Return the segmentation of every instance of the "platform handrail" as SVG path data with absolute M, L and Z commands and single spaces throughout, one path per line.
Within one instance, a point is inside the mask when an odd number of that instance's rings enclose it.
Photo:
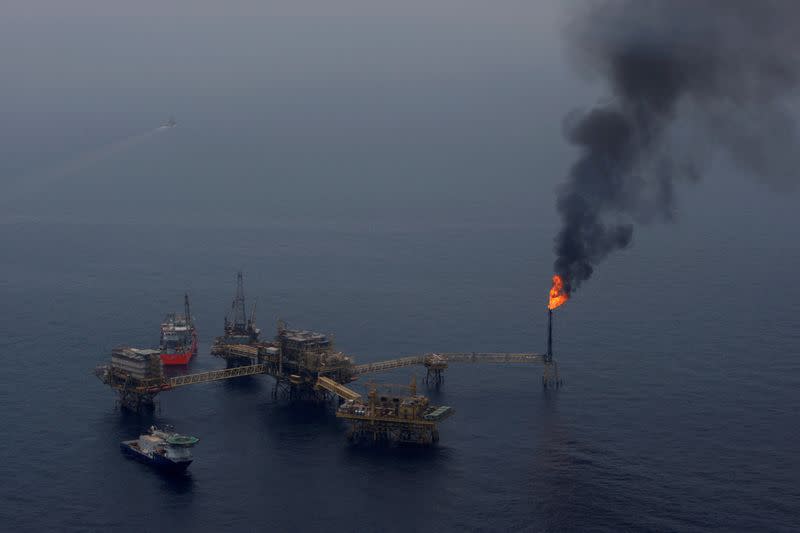
M 543 354 L 535 353 L 474 352 L 459 352 L 455 353 L 448 353 L 426 354 L 431 357 L 435 355 L 442 356 L 448 363 L 463 362 L 486 362 L 509 363 L 538 363 L 543 362 Z
M 168 386 L 171 388 L 193 384 L 209 382 L 251 375 L 266 373 L 268 365 L 260 364 L 254 365 L 242 366 L 219 370 L 173 377 L 166 380 Z
M 434 360 L 446 363 L 480 362 L 489 363 L 542 363 L 545 357 L 540 353 L 486 352 L 453 352 L 451 353 L 430 353 L 358 365 L 354 366 L 353 375 L 359 375 L 384 371 L 407 366 L 420 365 L 425 365 Z
M 425 355 L 418 355 L 401 358 L 358 365 L 355 366 L 352 374 L 357 375 L 382 371 L 409 366 L 418 365 L 423 365 L 425 361 Z
M 345 386 L 329 378 L 322 376 L 317 379 L 316 387 L 324 389 L 332 393 L 337 395 L 346 400 L 354 400 L 360 398 L 361 395 Z

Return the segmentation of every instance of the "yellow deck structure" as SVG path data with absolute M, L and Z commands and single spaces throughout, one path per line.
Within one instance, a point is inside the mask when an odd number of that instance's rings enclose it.
M 254 364 L 194 374 L 190 374 L 168 378 L 138 379 L 109 365 L 100 365 L 96 367 L 95 374 L 101 381 L 115 390 L 119 393 L 121 406 L 135 411 L 143 408 L 152 407 L 156 395 L 161 392 L 188 385 L 224 380 L 266 373 L 267 367 L 263 364 Z
M 290 399 L 321 402 L 335 399 L 342 403 L 335 416 L 349 422 L 348 437 L 355 442 L 371 442 L 384 441 L 404 443 L 430 444 L 438 440 L 438 423 L 454 413 L 451 408 L 430 406 L 426 397 L 417 394 L 414 383 L 407 395 L 380 394 L 375 387 L 371 388 L 366 399 L 345 385 L 365 375 L 411 366 L 423 366 L 426 370 L 425 383 L 437 386 L 442 384 L 444 371 L 453 363 L 544 364 L 543 382 L 544 386 L 560 384 L 556 363 L 541 354 L 535 353 L 462 352 L 444 353 L 430 353 L 356 365 L 351 357 L 335 349 L 332 338 L 327 335 L 305 330 L 292 330 L 280 321 L 274 341 L 226 345 L 215 353 L 226 361 L 228 368 L 168 378 L 159 372 L 135 368 L 136 372 L 128 371 L 124 365 L 130 362 L 106 364 L 97 367 L 94 372 L 100 380 L 118 393 L 121 407 L 133 410 L 152 407 L 157 394 L 179 387 L 264 374 L 275 378 L 274 396 L 282 395 Z M 132 351 L 131 361 L 146 351 Z
M 417 394 L 416 384 L 413 380 L 405 396 L 389 392 L 381 393 L 376 385 L 371 385 L 366 402 L 360 397 L 345 401 L 337 410 L 336 416 L 349 422 L 347 437 L 350 442 L 372 444 L 381 443 L 425 445 L 435 444 L 439 439 L 438 423 L 453 414 L 454 410 L 448 406 L 431 406 L 427 397 Z

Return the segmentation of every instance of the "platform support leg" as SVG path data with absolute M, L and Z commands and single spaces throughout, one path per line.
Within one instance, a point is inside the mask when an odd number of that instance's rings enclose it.
M 559 375 L 558 370 L 558 366 L 556 362 L 552 360 L 544 362 L 542 381 L 543 386 L 545 389 L 550 388 L 558 389 L 563 385 L 563 381 Z

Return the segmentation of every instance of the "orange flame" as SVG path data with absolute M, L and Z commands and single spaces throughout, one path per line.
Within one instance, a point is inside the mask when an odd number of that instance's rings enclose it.
M 558 275 L 554 275 L 552 279 L 552 286 L 549 293 L 549 303 L 548 308 L 552 310 L 566 303 L 570 296 L 564 291 L 562 278 Z

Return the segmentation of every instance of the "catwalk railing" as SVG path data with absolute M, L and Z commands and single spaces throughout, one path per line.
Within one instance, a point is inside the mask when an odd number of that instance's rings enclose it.
M 139 393 L 156 393 L 178 387 L 260 374 L 271 374 L 275 371 L 266 364 L 249 365 L 167 378 L 160 378 L 141 380 L 132 380 L 129 376 L 114 370 L 108 365 L 102 365 L 96 368 L 96 373 L 101 380 L 116 389 L 123 389 Z M 356 376 L 416 365 L 432 367 L 445 367 L 450 363 L 544 363 L 544 356 L 536 353 L 471 353 L 430 353 L 353 366 L 352 376 Z M 345 399 L 356 399 L 359 395 L 336 381 L 325 376 L 318 376 L 316 385 Z
M 360 394 L 337 382 L 329 378 L 320 376 L 316 383 L 316 388 L 321 388 L 339 396 L 346 400 L 353 400 L 360 398 Z
M 246 376 L 266 373 L 267 369 L 267 365 L 261 364 L 242 366 L 225 369 L 185 375 L 169 378 L 166 381 L 169 388 L 193 384 L 209 382 Z
M 412 356 L 377 362 L 358 365 L 354 367 L 354 375 L 359 375 L 378 372 L 408 366 L 450 363 L 541 363 L 545 360 L 543 354 L 531 353 L 463 352 L 456 353 L 435 353 Z

